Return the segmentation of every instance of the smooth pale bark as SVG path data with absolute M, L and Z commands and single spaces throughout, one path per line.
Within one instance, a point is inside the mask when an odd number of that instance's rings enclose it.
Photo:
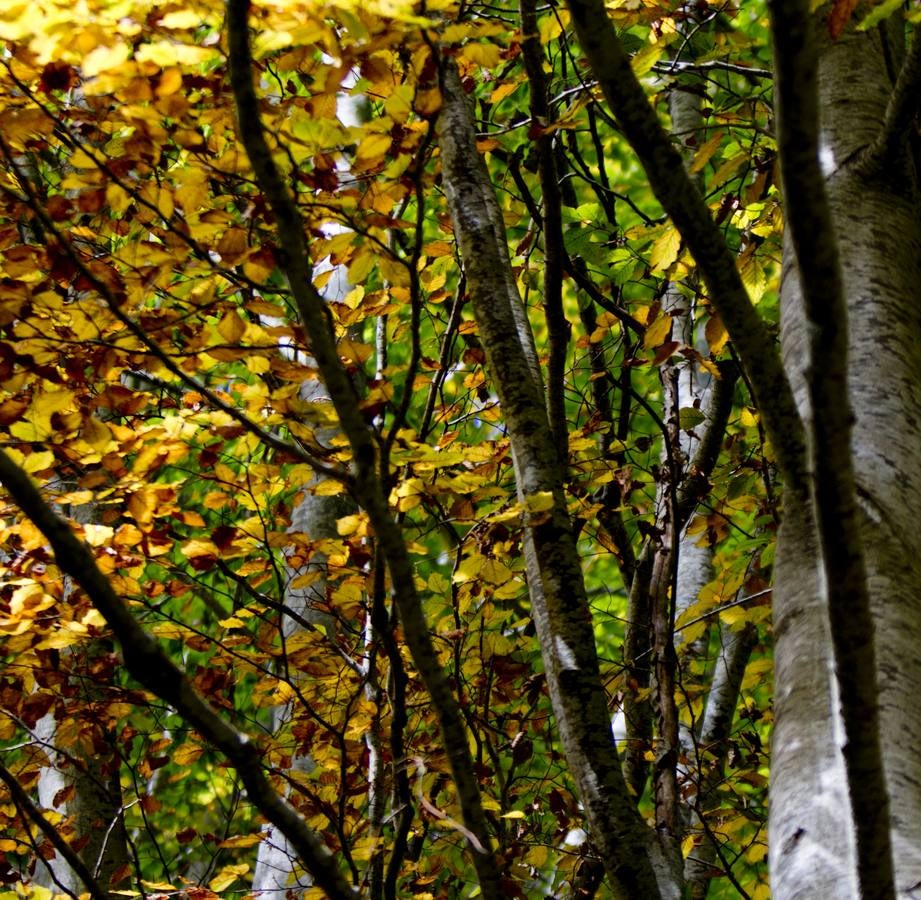
M 680 680 L 685 689 L 710 679 L 702 716 L 692 721 L 687 716 L 681 721 L 680 752 L 688 761 L 680 767 L 684 778 L 694 778 L 697 790 L 681 810 L 683 823 L 701 831 L 701 817 L 713 806 L 715 789 L 722 780 L 741 683 L 750 654 L 757 640 L 757 629 L 750 625 L 735 633 L 723 625 L 719 626 L 719 650 L 712 668 L 709 663 L 711 627 L 682 651 Z M 676 621 L 699 600 L 702 589 L 713 579 L 713 548 L 687 532 L 688 521 L 676 545 L 677 560 L 674 579 Z M 672 131 L 681 143 L 686 164 L 693 158 L 693 151 L 705 141 L 701 86 L 703 81 L 699 73 L 691 73 L 677 79 L 668 97 Z M 684 875 L 690 896 L 696 900 L 706 898 L 717 857 L 716 835 L 705 833 L 699 845 L 685 858 Z M 672 284 L 664 296 L 663 309 L 673 315 L 672 338 L 687 346 L 695 346 L 696 323 L 692 303 Z M 693 358 L 676 363 L 678 404 L 679 408 L 704 408 L 708 381 Z M 681 431 L 679 444 L 685 471 L 701 440 L 696 436 L 716 427 L 722 432 L 726 423 L 709 417 L 691 432 Z M 685 24 L 685 34 L 690 26 L 701 27 L 695 20 Z M 675 635 L 676 644 L 681 644 L 681 634 Z
M 900 36 L 895 28 L 846 35 L 831 43 L 823 28 L 819 64 L 821 133 L 819 154 L 839 243 L 843 284 L 849 321 L 848 388 L 855 417 L 853 449 L 869 590 L 877 644 L 882 750 L 890 796 L 893 851 L 897 894 L 908 898 L 921 880 L 921 783 L 916 756 L 921 733 L 921 709 L 913 699 L 921 673 L 921 601 L 917 589 L 921 566 L 917 512 L 921 505 L 921 397 L 916 386 L 921 364 L 921 311 L 916 296 L 921 277 L 921 232 L 916 161 L 905 146 L 883 169 L 861 164 L 861 153 L 875 142 L 882 129 L 900 55 Z M 820 569 L 815 524 L 806 498 L 788 491 L 779 541 L 775 596 L 775 731 L 772 757 L 771 860 L 773 896 L 780 899 L 822 896 L 857 897 L 850 810 L 840 748 L 843 740 L 833 673 L 824 575 Z M 785 363 L 802 415 L 809 417 L 805 372 L 808 336 L 797 274 L 788 247 L 782 288 L 782 340 Z
M 62 858 L 67 860 L 73 872 L 78 875 L 89 896 L 96 900 L 105 900 L 110 896 L 107 890 L 103 889 L 95 879 L 92 873 L 80 857 L 63 838 L 56 826 L 49 821 L 21 785 L 17 776 L 0 762 L 0 780 L 4 783 L 19 814 L 39 832 Z M 74 888 L 74 893 L 80 889 Z
M 868 900 L 889 900 L 895 893 L 889 823 L 889 804 L 881 746 L 874 630 L 859 513 L 852 447 L 853 418 L 847 382 L 849 367 L 848 313 L 843 290 L 837 241 L 819 158 L 820 136 L 818 108 L 816 20 L 804 0 L 773 0 L 770 5 L 775 62 L 775 106 L 788 235 L 796 260 L 808 339 L 805 375 L 810 406 L 809 430 L 812 472 L 812 502 L 819 538 L 840 712 L 845 734 L 843 750 L 855 836 L 856 863 L 860 894 Z
M 673 132 L 682 146 L 682 154 L 688 164 L 697 147 L 704 142 L 703 121 L 701 110 L 700 76 L 692 75 L 677 80 L 669 94 L 669 110 Z M 675 601 L 677 618 L 689 606 L 697 602 L 701 590 L 712 578 L 712 549 L 708 546 L 699 546 L 697 537 L 689 537 L 682 532 L 677 551 L 676 592 Z M 697 328 L 693 300 L 688 298 L 674 285 L 670 285 L 664 297 L 663 310 L 673 316 L 672 339 L 686 346 L 696 347 L 695 332 Z M 705 398 L 707 381 L 695 359 L 681 359 L 675 363 L 679 408 L 701 408 Z M 704 421 L 693 434 L 683 430 L 680 435 L 680 450 L 685 462 L 685 468 L 694 455 L 698 444 L 697 432 L 711 427 L 712 422 Z M 698 90 L 685 89 L 692 86 Z
M 305 622 L 324 625 L 330 635 L 335 627 L 334 618 L 324 611 L 328 579 L 327 559 L 323 553 L 314 552 L 304 571 L 286 566 L 287 583 L 284 592 L 283 606 L 292 614 L 283 616 L 280 626 L 283 643 L 301 631 Z M 253 894 L 264 897 L 302 896 L 313 884 L 313 878 L 298 865 L 297 856 L 287 839 L 268 828 L 268 836 L 259 847 L 252 885 Z M 337 520 L 355 511 L 354 504 L 344 496 L 316 494 L 316 487 L 330 480 L 319 473 L 308 486 L 292 512 L 290 532 L 303 533 L 312 541 L 338 537 Z M 318 270 L 331 273 L 323 293 L 326 302 L 341 302 L 351 289 L 344 266 L 333 267 L 328 261 Z M 342 93 L 337 98 L 337 117 L 346 125 L 357 125 L 361 120 L 360 106 L 367 105 L 364 96 L 354 98 Z M 271 728 L 276 738 L 289 725 L 295 712 L 295 702 L 273 709 Z M 330 399 L 320 380 L 304 382 L 299 392 L 305 402 L 324 403 Z M 315 764 L 310 756 L 294 750 L 291 756 L 291 770 L 310 772 Z M 330 449 L 337 434 L 337 429 L 326 428 L 314 432 L 318 446 Z M 305 587 L 294 587 L 295 578 L 312 572 L 317 579 Z M 286 671 L 285 676 L 299 683 L 304 679 Z M 345 230 L 340 226 L 327 231 L 337 233 Z

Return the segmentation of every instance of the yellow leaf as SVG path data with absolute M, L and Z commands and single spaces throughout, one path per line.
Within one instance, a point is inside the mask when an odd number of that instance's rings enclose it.
M 512 82 L 505 82 L 498 85 L 493 91 L 490 100 L 493 103 L 497 103 L 504 99 L 514 92 L 519 87 L 518 83 Z M 554 17 L 547 17 L 548 20 Z
M 374 349 L 371 345 L 351 340 L 352 339 L 344 338 L 337 343 L 337 348 L 339 355 L 349 361 L 357 363 L 363 363 L 373 354 Z
M 648 349 L 654 348 L 659 346 L 670 337 L 672 322 L 672 316 L 662 315 L 653 322 L 646 330 L 644 337 L 644 347 Z
M 174 763 L 179 766 L 185 766 L 189 765 L 198 759 L 204 753 L 204 747 L 191 741 L 187 741 L 172 753 L 172 758 Z
M 103 72 L 110 71 L 117 68 L 125 63 L 131 54 L 129 48 L 126 44 L 120 43 L 112 47 L 104 46 L 98 46 L 87 54 L 80 65 L 84 78 L 92 78 Z
M 454 245 L 450 241 L 433 241 L 425 245 L 423 249 L 425 254 L 430 258 L 447 257 L 453 256 L 454 252 Z
M 84 524 L 84 538 L 87 544 L 91 546 L 102 546 L 111 543 L 114 533 L 114 527 L 90 523 Z
M 554 497 L 552 492 L 548 491 L 537 492 L 526 497 L 525 503 L 529 512 L 539 512 L 551 509 L 554 505 Z
M 695 839 L 694 835 L 690 834 L 682 841 L 681 847 L 682 857 L 686 859 L 693 848 L 695 844 Z
M 676 228 L 669 227 L 667 231 L 654 242 L 650 256 L 650 265 L 653 270 L 660 271 L 666 271 L 677 259 L 681 244 L 681 236 Z
M 159 21 L 159 26 L 165 29 L 190 29 L 195 28 L 202 24 L 202 17 L 200 13 L 190 9 L 167 12 Z
M 478 42 L 465 44 L 461 51 L 464 58 L 485 68 L 493 68 L 497 66 L 501 59 L 501 51 L 499 46 L 490 43 Z
M 107 449 L 113 441 L 111 429 L 105 423 L 94 417 L 90 416 L 84 423 L 81 433 L 81 437 L 93 448 L 101 451 Z
M 728 339 L 728 335 L 720 318 L 713 313 L 705 325 L 705 335 L 711 353 L 718 354 L 724 347 Z
M 454 582 L 462 582 L 472 580 L 481 580 L 487 583 L 496 585 L 505 583 L 511 579 L 514 573 L 506 566 L 498 560 L 484 557 L 480 555 L 474 555 L 463 560 L 455 572 L 453 578 Z
M 631 61 L 631 66 L 636 76 L 641 76 L 651 70 L 654 65 L 661 57 L 665 49 L 665 43 L 660 41 L 654 44 L 650 44 L 644 47 L 635 54 Z
M 419 477 L 414 477 L 408 479 L 398 486 L 396 493 L 398 500 L 398 506 L 399 510 L 405 512 L 417 507 L 420 503 L 425 491 L 423 483 Z
M 542 869 L 547 863 L 550 853 L 549 847 L 545 844 L 535 844 L 527 854 L 524 861 L 537 869 Z
M 341 536 L 347 536 L 358 533 L 360 535 L 366 534 L 365 524 L 363 516 L 359 514 L 357 515 L 347 515 L 337 520 L 337 533 Z
M 230 309 L 224 316 L 218 324 L 217 329 L 222 338 L 228 343 L 234 344 L 239 342 L 246 330 L 246 324 L 235 309 Z
M 502 815 L 501 818 L 508 819 L 521 819 L 525 818 L 525 813 L 520 810 L 513 810 Z
M 363 138 L 356 151 L 355 160 L 356 165 L 361 168 L 366 168 L 371 164 L 383 161 L 384 156 L 391 146 L 392 141 L 390 136 L 386 134 L 369 134 Z
M 50 468 L 54 465 L 54 454 L 50 451 L 33 452 L 23 458 L 21 466 L 27 473 L 32 474 Z
M 312 493 L 317 496 L 334 496 L 342 493 L 345 489 L 345 484 L 330 478 L 326 478 L 321 481 L 312 489 Z
M 749 160 L 749 156 L 745 153 L 741 153 L 736 156 L 726 161 L 719 167 L 710 180 L 708 184 L 708 189 L 712 190 L 728 181 L 743 164 L 748 164 Z
M 564 28 L 568 26 L 570 17 L 567 9 L 561 9 L 554 15 L 547 15 L 542 17 L 539 23 L 539 31 L 541 43 L 545 45 L 559 36 Z
M 224 866 L 218 874 L 209 882 L 208 887 L 215 892 L 219 893 L 227 888 L 241 875 L 245 874 L 249 869 L 249 864 L 242 864 Z
M 412 102 L 413 86 L 408 84 L 400 85 L 393 89 L 390 95 L 384 103 L 384 111 L 395 123 L 403 123 L 408 119 L 412 112 Z
M 739 263 L 739 271 L 753 303 L 757 304 L 763 296 L 767 287 L 767 277 L 759 259 L 751 252 L 742 256 Z
M 223 848 L 241 848 L 254 846 L 262 842 L 264 836 L 262 833 L 234 836 L 219 842 L 218 847 Z
M 163 68 L 174 66 L 192 66 L 199 65 L 208 61 L 216 55 L 216 51 L 208 48 L 176 43 L 168 41 L 158 41 L 142 45 L 135 53 L 135 59 L 139 62 L 150 62 Z
M 690 174 L 695 174 L 701 170 L 709 161 L 719 148 L 724 136 L 721 132 L 719 132 L 697 149 L 692 163 L 689 169 Z

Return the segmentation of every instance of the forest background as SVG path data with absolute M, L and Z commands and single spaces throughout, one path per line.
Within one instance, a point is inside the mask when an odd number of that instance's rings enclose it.
M 572 0 L 566 5 L 375 1 L 366 3 L 60 1 L 4 4 L 0 14 L 0 470 L 5 495 L 0 594 L 0 877 L 15 896 L 643 897 L 913 897 L 921 881 L 918 681 L 919 358 L 918 118 L 921 77 L 917 3 L 731 4 Z

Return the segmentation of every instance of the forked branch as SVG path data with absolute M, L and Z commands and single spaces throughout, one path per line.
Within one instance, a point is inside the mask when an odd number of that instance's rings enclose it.
M 226 0 L 226 19 L 231 83 L 237 114 L 238 130 L 258 184 L 276 220 L 284 272 L 316 363 L 352 452 L 350 488 L 356 502 L 366 510 L 390 574 L 393 593 L 411 655 L 429 693 L 438 716 L 461 810 L 483 896 L 491 900 L 502 897 L 499 875 L 468 744 L 468 736 L 455 695 L 435 651 L 421 599 L 415 585 L 415 574 L 399 524 L 393 519 L 377 465 L 374 437 L 364 418 L 355 389 L 340 359 L 327 305 L 314 286 L 305 225 L 295 201 L 275 163 L 261 121 L 259 103 L 254 84 L 255 68 L 248 37 L 249 0 Z
M 748 295 L 724 237 L 683 164 L 680 153 L 661 124 L 633 70 L 629 58 L 608 15 L 603 0 L 567 0 L 579 41 L 606 99 L 628 141 L 644 167 L 653 192 L 674 223 L 695 260 L 710 293 L 711 301 L 724 323 L 755 391 L 757 401 L 788 485 L 806 485 L 804 432 L 791 389 L 772 339 Z

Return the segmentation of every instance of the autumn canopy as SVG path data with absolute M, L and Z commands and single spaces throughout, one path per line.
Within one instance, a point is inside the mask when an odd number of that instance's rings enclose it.
M 773 570 L 779 522 L 814 565 L 826 565 L 832 626 L 825 653 L 837 660 L 847 743 L 815 737 L 836 759 L 858 823 L 852 876 L 869 885 L 868 858 L 890 859 L 872 644 L 835 629 L 837 609 L 872 632 L 863 545 L 853 514 L 845 353 L 849 275 L 841 283 L 833 239 L 807 252 L 809 227 L 783 242 L 785 218 L 831 234 L 814 130 L 815 108 L 783 85 L 811 83 L 823 50 L 906 31 L 901 4 L 832 4 L 815 13 L 780 0 L 770 12 L 779 35 L 772 53 L 771 16 L 763 5 L 575 0 L 567 6 L 395 0 L 10 1 L 0 8 L 0 874 L 0 897 L 470 897 L 769 898 L 767 804 L 774 693 Z M 778 352 L 781 277 L 796 250 L 807 314 L 824 337 L 811 351 L 827 379 L 807 373 L 814 423 L 798 376 Z M 802 189 L 777 159 L 804 153 Z M 827 305 L 809 305 L 816 278 L 829 287 Z M 861 811 L 873 808 L 883 824 L 860 829 Z

